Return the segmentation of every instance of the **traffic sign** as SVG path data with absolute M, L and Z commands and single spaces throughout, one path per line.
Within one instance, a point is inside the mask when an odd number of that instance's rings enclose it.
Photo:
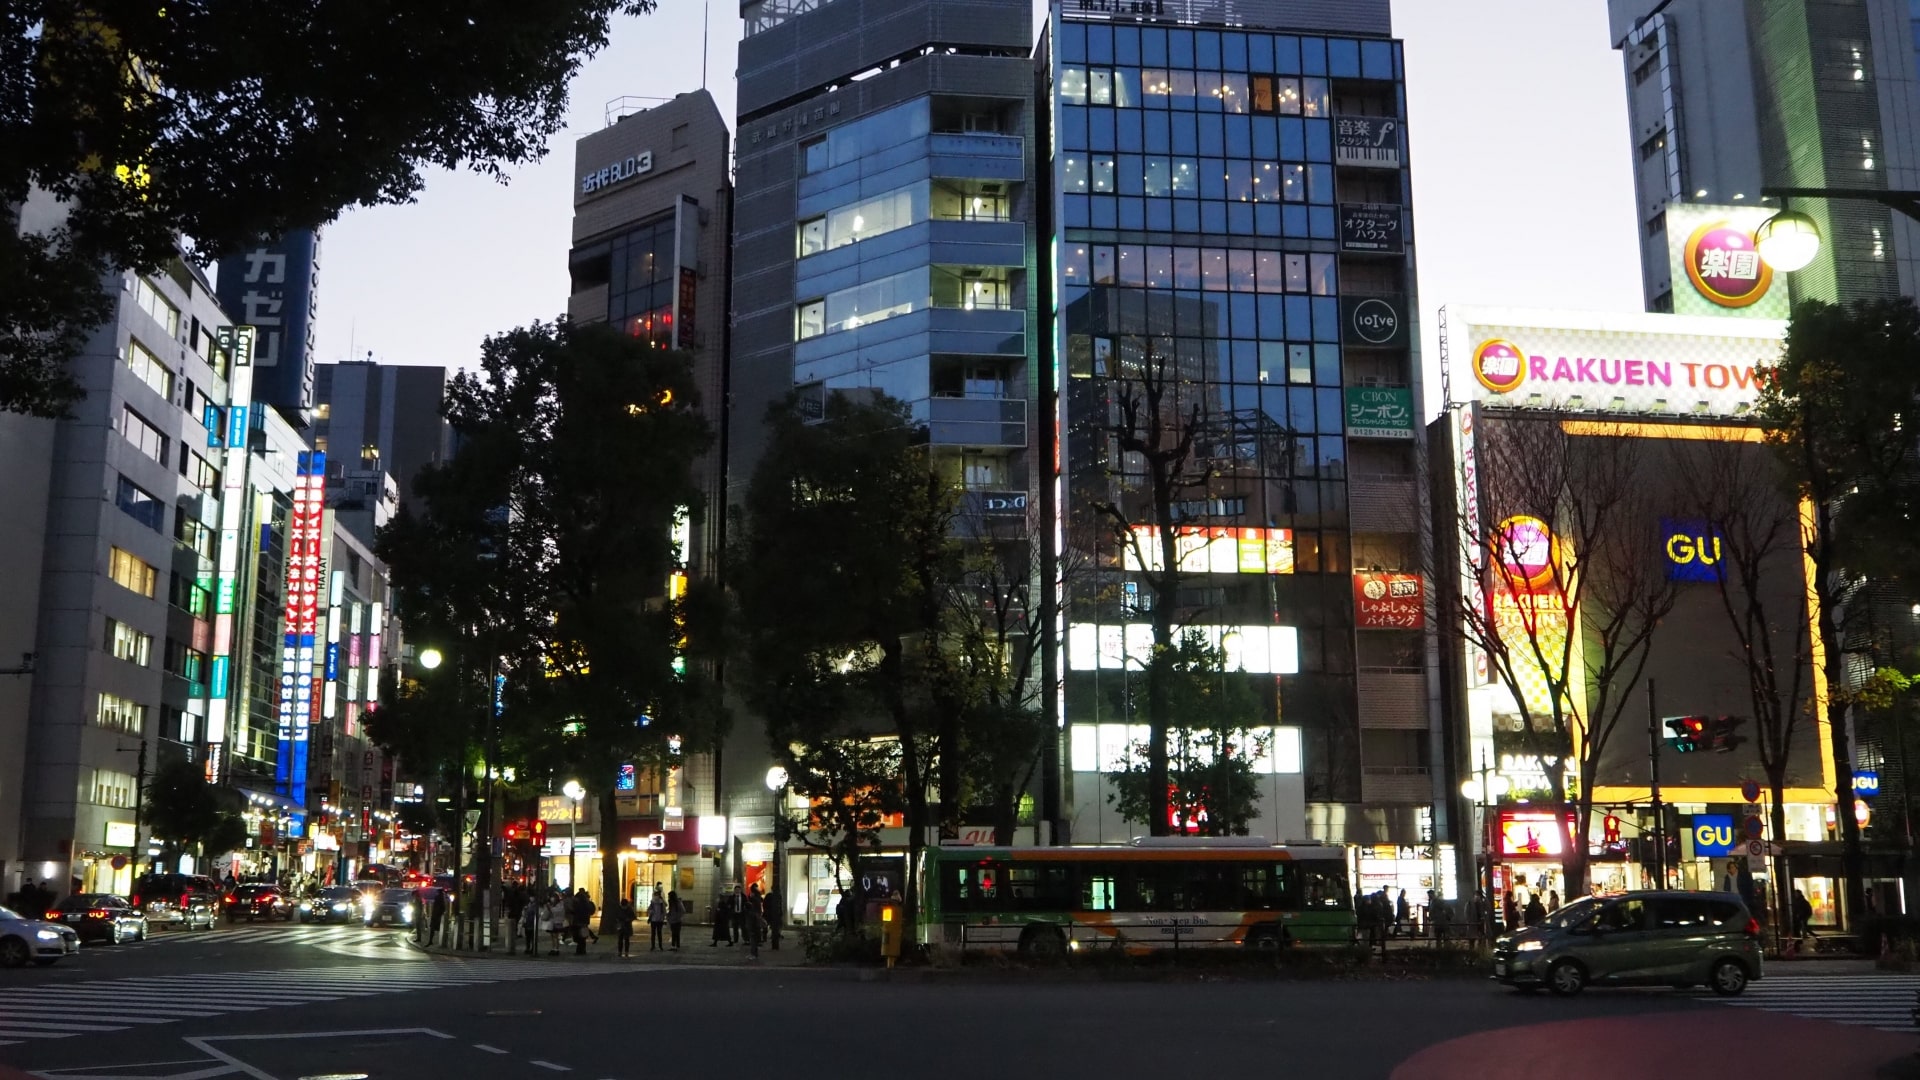
M 1766 846 L 1764 841 L 1757 839 L 1748 841 L 1746 849 L 1746 853 L 1749 859 L 1758 859 L 1764 857 Z
M 1750 854 L 1747 859 L 1748 870 L 1753 873 L 1758 873 L 1765 872 L 1766 868 L 1765 859 L 1760 856 Z
M 1748 779 L 1742 781 L 1740 789 L 1743 800 L 1748 803 L 1755 803 L 1759 801 L 1762 789 L 1761 785 L 1757 780 Z
M 1764 835 L 1765 828 L 1763 820 L 1760 816 L 1750 816 L 1745 819 L 1744 827 L 1745 835 L 1751 839 L 1758 840 Z

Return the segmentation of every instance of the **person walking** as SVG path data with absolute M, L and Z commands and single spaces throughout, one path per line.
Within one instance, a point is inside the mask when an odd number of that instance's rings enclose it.
M 685 914 L 685 907 L 676 890 L 667 895 L 667 920 L 670 933 L 672 951 L 680 951 L 682 930 Z
M 667 916 L 667 905 L 660 888 L 656 885 L 646 911 L 650 934 L 650 951 L 664 951 L 664 933 Z
M 746 906 L 745 897 L 738 883 L 732 885 L 732 891 L 728 898 L 730 945 L 738 943 L 745 929 L 745 921 Z
M 581 886 L 572 899 L 569 912 L 572 917 L 572 922 L 576 956 L 583 956 L 587 954 L 588 937 L 590 933 L 590 922 L 597 909 L 585 888 Z
M 724 943 L 731 945 L 729 924 L 730 918 L 730 907 L 726 892 L 722 891 L 715 899 L 712 906 L 713 916 L 713 929 L 710 947 L 714 947 Z
M 630 944 L 637 915 L 633 902 L 629 899 L 622 899 L 620 906 L 614 917 L 616 925 L 617 941 L 617 956 L 626 957 L 630 955 Z
M 743 932 L 748 948 L 749 959 L 758 959 L 762 927 L 762 911 L 763 907 L 759 885 L 755 882 L 743 899 L 742 912 L 745 923 Z
M 1399 891 L 1395 905 L 1394 913 L 1395 925 L 1395 936 L 1401 936 L 1409 931 L 1411 920 L 1411 907 L 1406 890 L 1403 886 Z
M 1793 892 L 1792 907 L 1792 916 L 1794 936 L 1800 939 L 1812 936 L 1811 925 L 1813 910 L 1811 903 L 1801 890 L 1795 888 Z
M 768 941 L 770 948 L 777 951 L 780 947 L 780 931 L 781 905 L 776 894 L 769 890 L 762 898 L 762 916 L 767 929 Z
M 567 924 L 567 909 L 557 889 L 550 893 L 545 913 L 550 942 L 549 956 L 560 956 L 558 947 L 562 932 Z
M 529 895 L 524 902 L 519 925 L 524 942 L 525 954 L 529 956 L 536 956 L 542 920 L 543 908 L 537 895 Z

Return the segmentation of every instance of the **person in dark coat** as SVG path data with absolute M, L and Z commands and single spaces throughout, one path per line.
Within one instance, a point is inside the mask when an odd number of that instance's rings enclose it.
M 724 892 L 715 898 L 713 906 L 713 931 L 710 947 L 726 944 L 732 945 L 729 926 L 730 920 L 730 898 Z
M 575 955 L 584 956 L 587 952 L 587 944 L 591 919 L 598 909 L 584 887 L 578 889 L 571 901 L 569 910 L 576 948 Z
M 839 898 L 836 905 L 836 918 L 839 930 L 844 934 L 852 931 L 855 919 L 854 900 L 845 887 L 840 887 L 839 892 Z
M 771 948 L 777 951 L 780 947 L 780 931 L 781 905 L 776 894 L 769 890 L 762 898 L 762 914 L 767 930 L 768 941 Z
M 435 890 L 431 908 L 431 924 L 426 944 L 432 945 L 441 933 L 443 925 L 446 921 L 449 909 L 448 896 L 446 890 Z M 449 938 L 451 933 L 449 929 Z
M 1546 907 L 1537 892 L 1532 895 L 1525 909 L 1525 925 L 1530 928 L 1539 925 L 1545 920 L 1547 913 Z
M 617 939 L 617 955 L 621 957 L 629 956 L 634 924 L 638 916 L 631 899 L 623 899 L 615 916 Z
M 1811 921 L 1813 910 L 1811 903 L 1801 890 L 1795 888 L 1793 892 L 1792 907 L 1792 915 L 1794 934 L 1795 938 L 1804 938 L 1811 935 Z
M 686 908 L 677 891 L 670 891 L 667 898 L 667 919 L 671 942 L 672 951 L 680 951 L 682 930 L 686 912 Z

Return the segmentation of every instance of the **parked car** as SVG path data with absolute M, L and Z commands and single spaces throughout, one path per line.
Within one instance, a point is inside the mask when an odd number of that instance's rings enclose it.
M 299 917 L 302 922 L 347 922 L 361 916 L 362 891 L 351 886 L 333 886 L 321 890 L 299 904 Z
M 364 925 L 370 927 L 385 925 L 408 927 L 414 926 L 416 890 L 403 888 L 388 888 L 381 891 L 377 897 L 369 897 L 363 901 L 362 920 Z
M 1540 925 L 1498 938 L 1494 952 L 1494 979 L 1522 989 L 1546 987 L 1562 997 L 1578 994 L 1588 985 L 1668 985 L 1680 988 L 1705 985 L 1721 996 L 1739 995 L 1750 982 L 1763 978 L 1761 928 L 1737 894 L 1714 892 L 1643 891 L 1602 898 L 1582 898 L 1555 911 Z
M 197 926 L 212 929 L 216 922 L 221 905 L 221 889 L 213 879 L 204 876 L 173 873 L 147 874 L 136 881 L 128 898 L 129 905 L 145 913 L 150 924 L 174 925 L 191 930 Z
M 114 894 L 73 894 L 58 903 L 45 914 L 45 921 L 59 923 L 75 931 L 81 942 L 99 941 L 115 945 L 128 941 L 144 941 L 147 935 L 148 923 L 147 916 L 124 899 Z
M 51 965 L 64 956 L 77 954 L 81 948 L 76 931 L 65 926 L 27 918 L 11 909 L 0 907 L 0 967 L 11 968 L 23 966 L 29 962 L 42 966 Z
M 277 918 L 291 922 L 295 914 L 295 907 L 277 884 L 239 884 L 222 899 L 226 921 L 232 922 L 243 916 L 252 922 L 262 918 L 270 920 Z

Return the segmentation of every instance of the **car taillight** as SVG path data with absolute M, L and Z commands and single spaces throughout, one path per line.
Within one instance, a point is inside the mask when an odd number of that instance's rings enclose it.
M 236 902 L 236 898 L 232 896 L 224 897 L 224 903 L 232 904 Z
M 1757 939 L 1761 937 L 1762 930 L 1761 925 L 1757 919 L 1750 917 L 1745 928 L 1745 934 L 1750 938 Z
M 137 893 L 129 898 L 130 905 L 136 908 L 140 907 L 142 904 L 142 899 Z
M 51 921 L 58 921 L 61 917 L 61 913 L 57 910 L 49 910 L 44 914 L 43 919 Z
M 93 919 L 106 919 L 111 917 L 111 913 L 103 910 L 94 910 L 87 913 L 87 917 Z
M 182 909 L 190 908 L 191 894 L 184 894 L 180 897 L 179 906 Z

